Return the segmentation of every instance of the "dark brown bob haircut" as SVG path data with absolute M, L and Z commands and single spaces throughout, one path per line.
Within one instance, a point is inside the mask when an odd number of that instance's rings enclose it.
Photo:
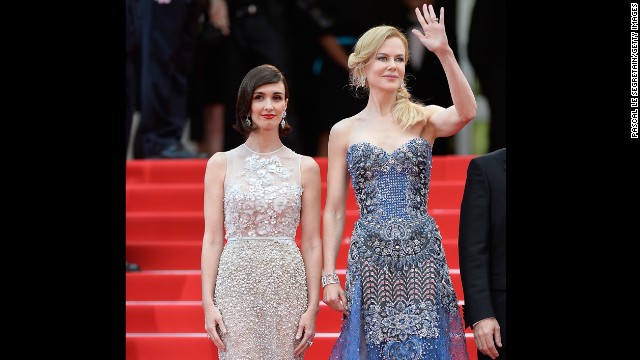
M 246 74 L 241 83 L 238 92 L 236 104 L 236 108 L 235 121 L 233 125 L 234 129 L 243 135 L 247 135 L 252 131 L 256 129 L 255 125 L 252 121 L 249 127 L 243 122 L 251 112 L 251 106 L 255 90 L 262 85 L 283 82 L 285 89 L 285 99 L 289 99 L 288 85 L 286 79 L 279 69 L 272 65 L 268 64 L 263 64 L 252 69 Z M 285 136 L 291 132 L 292 128 L 285 118 L 285 127 L 278 126 L 280 136 Z

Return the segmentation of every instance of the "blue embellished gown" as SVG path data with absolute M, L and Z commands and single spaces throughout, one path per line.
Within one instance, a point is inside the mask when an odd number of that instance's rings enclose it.
M 390 153 L 368 142 L 361 142 L 350 145 L 347 150 L 347 164 L 358 205 L 360 216 L 354 226 L 349 251 L 345 286 L 348 316 L 343 319 L 340 333 L 329 359 L 349 360 L 370 359 L 469 359 L 459 307 L 445 258 L 441 235 L 434 219 L 427 212 L 427 207 L 432 159 L 431 146 L 423 138 L 413 138 Z

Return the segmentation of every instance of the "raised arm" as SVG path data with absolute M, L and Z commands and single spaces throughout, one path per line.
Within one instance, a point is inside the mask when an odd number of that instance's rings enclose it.
M 422 32 L 416 29 L 412 29 L 413 33 L 428 50 L 433 52 L 439 59 L 446 75 L 453 102 L 452 106 L 445 108 L 433 105 L 427 106 L 427 122 L 423 133 L 428 134 L 424 137 L 432 139 L 454 135 L 476 116 L 477 106 L 474 94 L 449 45 L 445 30 L 445 14 L 444 7 L 440 8 L 440 17 L 437 17 L 432 5 L 423 5 L 422 13 L 419 8 L 415 9 L 417 18 L 422 27 Z

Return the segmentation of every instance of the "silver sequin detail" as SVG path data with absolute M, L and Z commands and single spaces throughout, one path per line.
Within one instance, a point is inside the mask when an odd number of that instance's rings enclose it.
M 220 310 L 228 332 L 221 337 L 228 351 L 217 351 L 220 360 L 267 360 L 300 359 L 293 356 L 293 351 L 299 343 L 295 338 L 300 317 L 307 309 L 307 287 L 303 259 L 294 239 L 300 216 L 302 188 L 300 182 L 300 156 L 287 148 L 268 154 L 252 153 L 242 146 L 227 152 L 227 169 L 224 204 L 226 235 L 227 241 L 221 256 L 216 284 L 214 300 Z

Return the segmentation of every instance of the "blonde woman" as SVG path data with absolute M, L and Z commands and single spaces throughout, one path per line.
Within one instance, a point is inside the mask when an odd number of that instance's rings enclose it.
M 344 360 L 377 359 L 469 359 L 457 297 L 451 281 L 438 226 L 427 210 L 433 144 L 436 138 L 454 135 L 476 116 L 476 103 L 474 95 L 449 46 L 445 32 L 445 15 L 443 7 L 437 17 L 432 5 L 414 9 L 423 30 L 412 30 L 423 45 L 438 57 L 446 74 L 454 105 L 446 108 L 435 105 L 424 106 L 412 100 L 404 84 L 405 67 L 409 59 L 407 38 L 399 29 L 389 26 L 373 27 L 360 37 L 349 57 L 350 79 L 356 90 L 368 93 L 368 103 L 362 111 L 335 124 L 330 131 L 328 160 L 327 195 L 323 218 L 323 239 L 324 261 L 322 280 L 324 302 L 333 309 L 344 313 L 341 332 L 329 358 Z M 344 231 L 346 198 L 350 180 L 354 188 L 360 215 L 354 226 L 349 249 L 346 283 L 344 291 L 335 272 L 337 257 Z

